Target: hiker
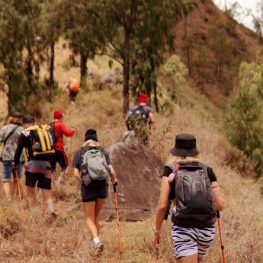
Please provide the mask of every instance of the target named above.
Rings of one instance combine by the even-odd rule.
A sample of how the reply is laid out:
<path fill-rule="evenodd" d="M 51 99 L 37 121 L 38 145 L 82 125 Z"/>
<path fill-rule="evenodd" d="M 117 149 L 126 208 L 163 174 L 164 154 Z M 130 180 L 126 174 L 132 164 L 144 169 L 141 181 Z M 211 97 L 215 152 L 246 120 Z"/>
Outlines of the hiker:
<path fill-rule="evenodd" d="M 171 231 L 177 260 L 178 263 L 195 263 L 200 262 L 211 245 L 214 238 L 215 230 L 216 210 L 221 211 L 224 207 L 224 201 L 221 195 L 219 185 L 216 176 L 211 168 L 200 162 L 197 157 L 199 152 L 196 146 L 196 139 L 192 134 L 183 133 L 177 135 L 175 139 L 175 147 L 170 150 L 172 157 L 168 165 L 164 167 L 161 177 L 161 188 L 159 200 L 156 213 L 156 220 L 154 230 L 153 244 L 154 248 L 158 250 L 158 245 L 160 242 L 160 232 L 169 200 L 172 199 L 175 205 L 172 211 L 172 227 Z M 207 182 L 204 186 L 205 194 L 201 194 L 197 191 L 190 201 L 189 201 L 186 188 L 182 189 L 181 176 L 183 172 L 196 171 L 196 166 L 203 169 L 198 171 L 206 171 L 207 176 L 203 176 Z M 182 194 L 191 204 L 191 208 L 195 208 L 195 213 L 186 213 L 190 208 L 190 207 L 179 198 Z M 211 199 L 206 197 L 200 201 L 200 196 L 211 194 Z M 200 182 L 196 182 L 195 189 L 202 188 Z M 196 206 L 198 202 L 202 203 L 202 208 Z M 191 180 L 195 180 L 193 174 L 190 175 Z M 181 165 L 186 170 L 180 170 Z M 185 210 L 185 205 L 188 210 Z M 201 211 L 200 209 L 206 209 Z M 200 214 L 196 212 L 198 210 Z M 177 187 L 175 192 L 176 185 Z"/>
<path fill-rule="evenodd" d="M 56 165 L 58 162 L 59 166 L 60 164 L 61 170 L 58 177 L 56 181 L 56 185 L 59 186 L 61 182 L 65 177 L 66 172 L 68 167 L 68 159 L 64 149 L 64 146 L 63 135 L 69 137 L 73 136 L 74 132 L 74 130 L 72 126 L 69 130 L 63 121 L 63 113 L 59 110 L 55 110 L 54 113 L 54 120 L 52 121 L 54 126 L 54 131 L 57 139 L 56 140 L 54 144 L 55 153 L 51 157 L 51 163 L 52 171 L 53 175 L 56 169 Z"/>
<path fill-rule="evenodd" d="M 99 214 L 103 206 L 108 195 L 108 179 L 98 180 L 92 180 L 88 182 L 90 182 L 87 186 L 83 178 L 83 157 L 85 153 L 94 147 L 104 154 L 109 170 L 108 178 L 109 176 L 113 185 L 117 185 L 117 181 L 115 172 L 111 164 L 111 160 L 107 151 L 99 145 L 96 130 L 90 129 L 85 132 L 84 142 L 83 146 L 76 151 L 73 161 L 72 165 L 74 169 L 74 176 L 77 180 L 81 186 L 81 190 L 83 209 L 85 219 L 92 241 L 92 250 L 99 253 L 103 251 L 104 244 L 100 241 L 99 234 L 100 227 L 99 226 Z"/>
<path fill-rule="evenodd" d="M 18 142 L 14 157 L 13 169 L 15 170 L 18 168 L 19 160 L 21 153 L 25 147 L 27 154 L 27 162 L 25 166 L 26 186 L 26 193 L 27 205 L 30 210 L 34 209 L 35 203 L 35 186 L 37 185 L 38 188 L 42 189 L 42 195 L 47 205 L 47 212 L 50 214 L 55 216 L 54 209 L 53 201 L 51 193 L 51 174 L 52 176 L 50 161 L 50 154 L 39 154 L 34 156 L 33 151 L 31 140 L 30 133 L 27 129 L 34 125 L 35 121 L 33 116 L 29 115 L 25 115 L 22 120 L 22 124 L 24 129 L 21 133 L 18 139 Z"/>
<path fill-rule="evenodd" d="M 22 121 L 23 115 L 21 112 L 15 112 L 8 120 L 7 125 L 3 126 L 0 131 L 0 144 L 3 143 L 3 148 L 1 156 L 2 166 L 2 176 L 3 188 L 6 198 L 7 202 L 11 201 L 16 195 L 18 191 L 18 184 L 16 175 L 13 175 L 13 181 L 11 187 L 12 171 L 12 164 L 14 161 L 14 156 L 17 145 L 19 135 L 23 129 L 22 125 Z M 24 161 L 24 156 L 23 154 L 19 157 L 18 168 L 18 180 L 20 180 L 22 175 L 22 168 Z"/>
<path fill-rule="evenodd" d="M 138 100 L 138 104 L 132 107 L 129 111 L 127 115 L 125 120 L 126 126 L 128 130 L 134 130 L 135 135 L 140 141 L 142 143 L 147 146 L 148 145 L 149 133 L 150 125 L 154 123 L 155 121 L 154 114 L 153 116 L 152 108 L 147 105 L 148 101 L 148 99 L 147 95 L 142 93 L 139 97 Z"/>
<path fill-rule="evenodd" d="M 77 94 L 80 90 L 80 88 L 78 82 L 75 78 L 70 78 L 68 82 L 67 82 L 65 86 L 65 90 L 70 99 L 71 104 L 75 106 L 75 101 Z"/>

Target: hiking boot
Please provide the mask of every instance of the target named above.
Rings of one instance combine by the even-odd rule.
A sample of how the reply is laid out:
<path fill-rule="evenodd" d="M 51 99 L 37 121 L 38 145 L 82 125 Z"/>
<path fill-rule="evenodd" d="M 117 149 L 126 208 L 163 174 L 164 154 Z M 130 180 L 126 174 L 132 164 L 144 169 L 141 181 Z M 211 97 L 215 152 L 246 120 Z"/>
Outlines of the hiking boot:
<path fill-rule="evenodd" d="M 94 256 L 100 257 L 102 253 L 104 248 L 104 244 L 101 242 L 97 243 L 94 247 L 93 246 Z"/>

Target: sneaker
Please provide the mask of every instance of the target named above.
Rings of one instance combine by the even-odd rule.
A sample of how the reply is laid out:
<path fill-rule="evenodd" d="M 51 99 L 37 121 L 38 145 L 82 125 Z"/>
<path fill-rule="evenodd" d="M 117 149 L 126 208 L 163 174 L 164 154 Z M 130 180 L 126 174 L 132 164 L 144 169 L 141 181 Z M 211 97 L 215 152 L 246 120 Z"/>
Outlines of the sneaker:
<path fill-rule="evenodd" d="M 104 244 L 101 242 L 98 243 L 93 247 L 94 253 L 95 256 L 100 257 L 102 253 L 104 248 Z"/>

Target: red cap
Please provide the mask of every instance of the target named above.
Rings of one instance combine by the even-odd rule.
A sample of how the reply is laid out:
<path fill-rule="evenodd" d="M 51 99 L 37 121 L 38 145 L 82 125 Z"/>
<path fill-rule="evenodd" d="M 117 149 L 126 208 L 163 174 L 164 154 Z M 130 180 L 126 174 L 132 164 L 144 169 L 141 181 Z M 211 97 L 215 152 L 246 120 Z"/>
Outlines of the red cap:
<path fill-rule="evenodd" d="M 148 99 L 147 95 L 142 93 L 142 95 L 141 93 L 138 99 L 138 102 L 141 103 L 148 103 Z"/>
<path fill-rule="evenodd" d="M 63 113 L 61 111 L 57 110 L 55 110 L 54 113 L 54 119 L 59 119 L 63 118 Z"/>

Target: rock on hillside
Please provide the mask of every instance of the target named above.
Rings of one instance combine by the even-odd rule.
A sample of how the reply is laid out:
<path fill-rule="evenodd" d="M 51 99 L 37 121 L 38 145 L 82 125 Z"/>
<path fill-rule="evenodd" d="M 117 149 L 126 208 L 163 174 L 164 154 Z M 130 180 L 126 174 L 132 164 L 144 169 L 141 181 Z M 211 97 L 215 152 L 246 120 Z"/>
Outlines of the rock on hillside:
<path fill-rule="evenodd" d="M 150 217 L 152 210 L 156 205 L 158 201 L 160 188 L 160 175 L 164 165 L 162 161 L 144 146 L 140 144 L 133 134 L 133 132 L 125 131 L 121 136 L 117 142 L 109 147 L 108 151 L 112 160 L 112 164 L 116 172 L 119 182 L 117 186 L 118 208 L 119 215 L 121 220 L 136 221 L 145 219 Z M 101 219 L 110 218 L 114 218 L 116 213 L 114 201 L 114 192 L 111 184 L 109 187 L 109 195 L 101 214 Z"/>

